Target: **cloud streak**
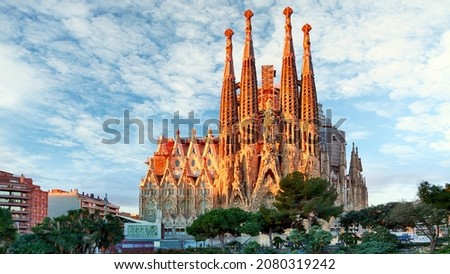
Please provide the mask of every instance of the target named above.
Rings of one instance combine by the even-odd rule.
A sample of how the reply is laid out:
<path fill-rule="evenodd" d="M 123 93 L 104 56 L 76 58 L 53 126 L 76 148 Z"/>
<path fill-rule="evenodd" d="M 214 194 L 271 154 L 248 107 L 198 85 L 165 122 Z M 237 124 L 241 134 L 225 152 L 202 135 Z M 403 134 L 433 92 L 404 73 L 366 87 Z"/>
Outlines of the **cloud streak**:
<path fill-rule="evenodd" d="M 385 174 L 391 174 L 392 190 L 403 183 L 396 183 L 395 161 L 401 160 L 404 170 L 417 170 L 418 159 L 433 159 L 437 182 L 449 177 L 447 155 L 450 148 L 448 91 L 450 87 L 450 19 L 446 13 L 444 1 L 422 2 L 400 1 L 387 2 L 371 1 L 361 4 L 350 1 L 317 2 L 269 1 L 229 1 L 225 3 L 217 1 L 161 1 L 157 3 L 102 3 L 58 1 L 42 1 L 37 4 L 4 0 L 0 5 L 0 97 L 0 116 L 4 130 L 0 131 L 1 169 L 33 176 L 46 188 L 60 187 L 68 189 L 78 187 L 80 191 L 102 193 L 108 190 L 110 199 L 120 201 L 125 208 L 136 211 L 139 178 L 145 174 L 145 160 L 155 148 L 153 144 L 138 145 L 134 126 L 131 144 L 103 145 L 100 140 L 105 136 L 102 127 L 103 121 L 109 118 L 123 119 L 123 110 L 129 110 L 132 118 L 155 120 L 155 135 L 160 135 L 161 119 L 169 119 L 177 109 L 184 118 L 193 109 L 201 120 L 218 117 L 220 90 L 224 56 L 224 30 L 230 27 L 234 30 L 234 48 L 235 70 L 239 80 L 245 29 L 243 13 L 246 9 L 254 9 L 253 32 L 257 68 L 265 64 L 274 64 L 279 78 L 284 34 L 283 7 L 290 5 L 294 10 L 293 29 L 297 66 L 301 64 L 302 42 L 301 26 L 307 22 L 311 24 L 312 53 L 319 97 L 325 108 L 332 108 L 349 119 L 342 129 L 347 130 L 349 143 L 356 140 L 368 159 L 365 169 L 368 175 L 369 193 L 381 190 L 388 184 L 369 170 L 381 170 L 372 159 L 386 159 Z M 395 197 L 384 192 L 386 198 L 374 200 L 381 202 Z"/>

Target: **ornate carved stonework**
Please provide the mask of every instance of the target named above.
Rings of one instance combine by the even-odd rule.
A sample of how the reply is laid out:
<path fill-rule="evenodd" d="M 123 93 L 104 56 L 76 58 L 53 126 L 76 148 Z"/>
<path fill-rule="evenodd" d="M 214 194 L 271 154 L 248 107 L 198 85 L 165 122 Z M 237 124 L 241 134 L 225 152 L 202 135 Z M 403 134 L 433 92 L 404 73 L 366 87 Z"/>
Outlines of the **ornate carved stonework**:
<path fill-rule="evenodd" d="M 251 20 L 253 13 L 249 10 L 245 12 L 245 40 L 240 84 L 235 82 L 232 40 L 233 33 L 231 29 L 226 30 L 225 60 L 220 109 L 220 136 L 214 136 L 210 130 L 206 137 L 197 137 L 194 130 L 189 138 L 182 138 L 178 131 L 174 139 L 161 137 L 155 154 L 147 160 L 148 170 L 140 185 L 140 214 L 143 219 L 153 220 L 160 209 L 162 213 L 162 219 L 167 235 L 175 237 L 181 235 L 185 227 L 190 225 L 196 216 L 217 207 L 240 207 L 247 210 L 256 210 L 262 205 L 271 206 L 278 190 L 281 178 L 294 171 L 300 171 L 311 177 L 321 177 L 327 179 L 338 191 L 338 204 L 344 204 L 347 209 L 367 207 L 367 190 L 357 149 L 353 149 L 350 164 L 350 174 L 346 176 L 345 133 L 335 128 L 324 118 L 317 100 L 311 56 L 310 25 L 306 24 L 302 29 L 304 33 L 302 67 L 301 75 L 297 74 L 292 34 L 292 9 L 288 7 L 284 10 L 285 20 L 285 32 L 280 81 L 279 85 L 274 84 L 275 71 L 272 66 L 262 66 L 262 86 L 258 87 L 252 36 Z"/>

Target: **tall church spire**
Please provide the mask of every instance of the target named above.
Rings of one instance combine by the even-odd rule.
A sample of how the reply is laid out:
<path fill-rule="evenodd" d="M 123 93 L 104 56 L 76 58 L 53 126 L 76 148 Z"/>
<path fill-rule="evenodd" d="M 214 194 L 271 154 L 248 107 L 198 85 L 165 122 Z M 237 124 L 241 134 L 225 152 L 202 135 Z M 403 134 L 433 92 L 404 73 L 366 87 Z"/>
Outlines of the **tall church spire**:
<path fill-rule="evenodd" d="M 220 115 L 220 138 L 221 140 L 219 153 L 221 157 L 233 154 L 235 151 L 237 141 L 235 136 L 234 127 L 238 120 L 237 109 L 237 104 L 236 87 L 232 51 L 232 35 L 235 33 L 230 29 L 225 30 L 226 42 L 226 53 L 224 71 L 221 96 Z"/>
<path fill-rule="evenodd" d="M 355 145 L 353 141 L 352 145 L 352 149 L 351 153 L 350 164 L 349 163 L 350 168 L 355 168 L 355 154 L 356 156 L 355 149 Z"/>
<path fill-rule="evenodd" d="M 318 107 L 316 89 L 315 85 L 313 68 L 311 59 L 310 38 L 309 32 L 312 28 L 309 24 L 305 24 L 302 29 L 304 34 L 303 46 L 304 50 L 302 67 L 301 90 L 300 100 L 301 102 L 301 113 L 300 117 L 302 121 L 313 123 L 318 123 Z"/>
<path fill-rule="evenodd" d="M 246 39 L 244 47 L 244 60 L 249 58 L 253 58 L 254 60 L 254 53 L 252 37 L 251 33 L 252 29 L 251 22 L 251 16 L 252 18 L 254 14 L 253 13 L 251 10 L 246 10 L 244 14 L 244 15 L 246 19 Z"/>
<path fill-rule="evenodd" d="M 256 130 L 254 118 L 258 111 L 258 93 L 256 71 L 253 44 L 251 30 L 252 32 L 251 19 L 254 13 L 250 10 L 247 10 L 244 14 L 246 21 L 246 38 L 244 47 L 244 51 L 242 63 L 242 67 L 240 87 L 240 106 L 239 111 L 242 130 L 242 134 L 241 135 L 245 143 L 253 143 L 256 139 Z"/>
<path fill-rule="evenodd" d="M 294 57 L 294 51 L 293 46 L 292 33 L 291 16 L 293 12 L 292 8 L 288 7 L 287 7 L 283 10 L 283 14 L 285 15 L 285 41 L 284 52 L 283 56 L 286 57 Z"/>
<path fill-rule="evenodd" d="M 309 32 L 311 28 L 310 24 L 305 24 L 302 29 L 304 33 L 303 47 L 304 49 L 301 80 L 300 105 L 300 121 L 303 137 L 303 150 L 310 155 L 318 155 L 319 120 L 318 113 L 318 105 L 312 63 L 311 59 L 310 40 Z"/>
<path fill-rule="evenodd" d="M 361 172 L 363 171 L 362 166 L 361 158 L 359 156 L 358 151 L 358 147 L 355 147 L 354 142 L 353 144 L 350 162 L 350 172 L 352 172 L 352 170 L 357 170 L 355 171 Z"/>
<path fill-rule="evenodd" d="M 225 79 L 230 78 L 231 78 L 235 79 L 234 70 L 233 57 L 232 52 L 233 48 L 232 41 L 232 37 L 234 33 L 232 29 L 227 29 L 224 33 L 226 37 L 226 50 L 225 63 L 223 79 L 225 82 Z"/>
<path fill-rule="evenodd" d="M 293 45 L 291 19 L 290 17 L 293 12 L 292 8 L 288 7 L 283 10 L 285 17 L 285 42 L 282 62 L 281 81 L 280 91 L 281 103 L 281 108 L 284 120 L 284 139 L 286 143 L 297 143 L 298 139 L 297 129 L 298 113 L 298 79 L 295 61 L 295 57 Z"/>
<path fill-rule="evenodd" d="M 298 117 L 298 101 L 295 99 L 298 98 L 298 79 L 295 61 L 295 57 L 293 45 L 292 32 L 291 19 L 290 17 L 293 11 L 290 7 L 284 9 L 283 13 L 286 17 L 285 22 L 285 40 L 283 56 L 282 62 L 281 83 L 280 91 L 281 95 L 281 106 L 283 114 L 287 118 L 291 118 Z"/>

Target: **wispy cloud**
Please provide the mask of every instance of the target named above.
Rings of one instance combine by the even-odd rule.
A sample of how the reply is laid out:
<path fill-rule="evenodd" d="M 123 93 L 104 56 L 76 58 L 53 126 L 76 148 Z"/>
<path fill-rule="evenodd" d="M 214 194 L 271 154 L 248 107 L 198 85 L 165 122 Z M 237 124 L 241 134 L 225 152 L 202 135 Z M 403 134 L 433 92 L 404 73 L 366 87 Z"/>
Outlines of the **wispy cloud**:
<path fill-rule="evenodd" d="M 17 46 L 5 44 L 0 44 L 0 58 L 2 61 L 0 64 L 0 94 L 2 98 L 0 101 L 0 108 L 11 110 L 16 110 L 18 109 L 27 110 L 31 104 L 40 103 L 45 100 L 43 97 L 43 93 L 48 87 L 52 86 L 52 81 L 47 78 L 49 73 L 38 69 L 40 68 L 30 64 L 24 59 L 28 58 L 31 53 Z"/>
<path fill-rule="evenodd" d="M 349 140 L 355 141 L 369 138 L 372 134 L 370 131 L 366 130 L 360 130 L 358 131 L 352 131 L 348 132 L 347 137 L 348 141 Z"/>
<path fill-rule="evenodd" d="M 422 2 L 400 1 L 383 2 L 371 1 L 362 4 L 350 1 L 301 2 L 287 1 L 180 1 L 96 3 L 85 1 L 49 1 L 35 3 L 3 1 L 0 5 L 0 115 L 3 130 L 0 129 L 0 168 L 33 175 L 45 187 L 78 188 L 82 191 L 104 193 L 107 188 L 113 203 L 114 198 L 135 211 L 137 204 L 137 185 L 146 168 L 143 163 L 154 149 L 154 144 L 139 145 L 134 138 L 130 144 L 105 145 L 100 142 L 105 135 L 102 129 L 102 122 L 109 118 L 123 119 L 123 110 L 129 110 L 132 118 L 155 120 L 155 135 L 160 135 L 161 119 L 170 119 L 176 110 L 185 118 L 192 109 L 201 120 L 217 117 L 224 55 L 224 30 L 230 27 L 234 30 L 234 54 L 236 75 L 239 80 L 245 25 L 243 13 L 248 8 L 254 10 L 253 33 L 257 66 L 274 64 L 279 78 L 284 32 L 284 17 L 281 12 L 288 4 L 294 9 L 293 30 L 297 64 L 301 64 L 302 42 L 301 26 L 308 21 L 312 26 L 312 51 L 319 98 L 326 108 L 336 109 L 351 121 L 342 125 L 350 141 L 356 140 L 370 158 L 402 155 L 412 163 L 418 154 L 427 159 L 435 158 L 436 166 L 444 166 L 449 149 L 450 137 L 446 129 L 450 128 L 448 91 L 450 87 L 450 24 L 445 1 Z M 369 192 L 378 190 L 379 179 L 367 169 L 379 170 L 370 159 L 365 171 L 374 178 L 368 178 Z M 443 176 L 449 174 L 444 169 L 435 171 Z M 132 136 L 136 137 L 136 127 L 132 127 Z"/>

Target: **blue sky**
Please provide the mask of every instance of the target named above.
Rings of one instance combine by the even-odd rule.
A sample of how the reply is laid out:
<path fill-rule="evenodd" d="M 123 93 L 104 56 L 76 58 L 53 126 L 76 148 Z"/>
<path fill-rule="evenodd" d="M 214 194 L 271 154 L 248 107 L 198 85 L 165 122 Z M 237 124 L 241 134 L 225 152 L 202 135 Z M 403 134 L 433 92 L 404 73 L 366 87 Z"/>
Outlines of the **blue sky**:
<path fill-rule="evenodd" d="M 347 118 L 341 128 L 347 132 L 348 151 L 354 141 L 359 148 L 369 191 L 369 204 L 415 199 L 418 184 L 423 180 L 436 184 L 449 183 L 450 173 L 450 10 L 448 1 L 272 1 L 172 1 L 101 1 L 97 3 L 78 1 L 1 1 L 0 9 L 0 169 L 33 178 L 44 189 L 76 189 L 102 196 L 107 192 L 110 200 L 130 212 L 138 212 L 138 183 L 146 172 L 145 160 L 155 151 L 155 144 L 148 141 L 140 145 L 133 125 L 130 144 L 103 145 L 102 138 L 112 137 L 103 131 L 103 121 L 112 118 L 123 120 L 123 110 L 129 110 L 131 118 L 153 119 L 155 137 L 161 133 L 161 120 L 171 119 L 177 110 L 184 119 L 192 109 L 198 119 L 218 118 L 225 43 L 224 30 L 233 28 L 235 70 L 239 77 L 245 27 L 244 10 L 253 9 L 253 35 L 257 67 L 271 63 L 280 72 L 284 30 L 283 8 L 290 5 L 294 11 L 292 17 L 294 44 L 299 67 L 302 53 L 302 27 L 306 22 L 312 26 L 311 37 L 313 62 L 319 101 L 333 112 L 333 119 Z M 181 128 L 182 134 L 187 136 L 187 129 Z"/>

